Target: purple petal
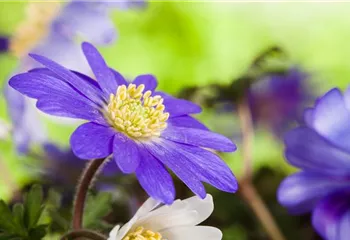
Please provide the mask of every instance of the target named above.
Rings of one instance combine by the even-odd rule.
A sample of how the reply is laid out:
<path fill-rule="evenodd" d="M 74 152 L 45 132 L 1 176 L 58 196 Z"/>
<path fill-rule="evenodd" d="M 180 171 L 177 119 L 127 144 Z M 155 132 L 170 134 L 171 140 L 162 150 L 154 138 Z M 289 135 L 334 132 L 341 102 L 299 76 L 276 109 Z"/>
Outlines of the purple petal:
<path fill-rule="evenodd" d="M 344 101 L 347 109 L 350 110 L 350 86 L 349 86 L 344 93 Z"/>
<path fill-rule="evenodd" d="M 110 69 L 114 75 L 115 81 L 117 82 L 118 86 L 123 85 L 129 86 L 127 85 L 129 84 L 121 74 L 115 70 L 111 68 Z"/>
<path fill-rule="evenodd" d="M 8 37 L 0 36 L 0 53 L 5 52 L 8 50 L 9 44 L 9 39 Z"/>
<path fill-rule="evenodd" d="M 142 8 L 147 6 L 147 2 L 144 0 L 128 0 L 124 1 L 106 1 L 101 4 L 107 4 L 109 7 L 116 8 L 120 9 L 125 10 L 132 8 Z"/>
<path fill-rule="evenodd" d="M 202 111 L 200 106 L 196 104 L 186 100 L 182 99 L 178 99 L 171 96 L 162 92 L 154 92 L 153 96 L 154 95 L 159 95 L 164 99 L 163 103 L 165 107 L 165 111 L 169 113 L 171 118 L 184 115 L 200 113 Z"/>
<path fill-rule="evenodd" d="M 138 146 L 136 142 L 125 135 L 121 133 L 117 133 L 114 138 L 113 148 L 114 158 L 119 168 L 120 168 L 122 172 L 127 173 L 133 173 L 139 165 L 141 158 L 139 151 L 140 151 Z"/>
<path fill-rule="evenodd" d="M 177 151 L 182 153 L 190 161 L 196 166 L 197 170 L 197 175 L 200 176 L 200 180 L 210 184 L 220 190 L 233 193 L 237 191 L 238 187 L 237 181 L 231 170 L 227 165 L 220 157 L 213 153 L 209 151 L 202 149 L 198 147 L 194 147 L 182 144 L 173 143 L 177 150 Z"/>
<path fill-rule="evenodd" d="M 9 84 L 18 91 L 30 97 L 40 99 L 37 103 L 37 107 L 44 112 L 57 116 L 78 118 L 104 123 L 105 121 L 99 110 L 100 107 L 89 99 L 82 95 L 65 82 L 64 82 L 59 79 L 52 76 L 34 72 L 15 75 L 10 80 Z"/>
<path fill-rule="evenodd" d="M 350 151 L 350 110 L 346 107 L 344 99 L 339 89 L 332 89 L 322 97 L 318 101 L 316 105 L 314 110 L 313 125 L 314 129 L 321 135 L 331 141 L 336 145 L 342 147 L 348 151 Z"/>
<path fill-rule="evenodd" d="M 47 75 L 64 80 L 59 76 L 50 70 L 46 68 L 35 68 L 28 71 L 31 73 L 39 73 Z M 71 71 L 79 77 L 83 79 L 90 84 L 99 89 L 100 89 L 99 85 L 98 85 L 97 81 L 86 75 L 76 71 Z"/>
<path fill-rule="evenodd" d="M 74 131 L 71 137 L 70 142 L 73 151 L 75 155 L 82 159 L 93 159 L 104 158 L 112 154 L 113 150 L 113 142 L 115 131 L 108 127 L 94 123 L 90 122 L 81 125 Z"/>
<path fill-rule="evenodd" d="M 136 170 L 136 176 L 139 181 L 141 185 L 149 195 L 153 198 L 162 202 L 166 204 L 170 204 L 174 201 L 175 195 L 175 189 L 171 175 L 169 173 L 163 164 L 155 158 L 144 149 L 141 149 L 142 159 L 140 162 L 139 166 Z"/>
<path fill-rule="evenodd" d="M 349 208 L 350 210 L 350 206 L 348 204 L 348 208 L 346 212 L 343 216 L 339 223 L 338 224 L 338 238 L 336 239 L 342 239 L 340 240 L 347 239 L 348 239 L 350 235 L 350 213 Z"/>
<path fill-rule="evenodd" d="M 209 130 L 206 126 L 196 119 L 190 116 L 178 116 L 180 117 L 176 117 L 168 119 L 167 123 L 171 125 L 171 126 L 178 127 L 195 128 L 203 130 Z"/>
<path fill-rule="evenodd" d="M 5 98 L 7 102 L 7 106 L 8 112 L 13 124 L 13 138 L 16 148 L 17 152 L 21 154 L 25 154 L 29 151 L 30 144 L 35 143 L 39 143 L 39 144 L 47 139 L 46 131 L 40 120 L 39 112 L 37 110 L 30 100 L 20 93 L 8 85 L 6 85 L 4 91 Z M 35 126 L 35 128 L 32 127 Z"/>
<path fill-rule="evenodd" d="M 99 45 L 103 45 L 110 44 L 114 42 L 117 36 L 116 30 L 112 20 L 108 15 L 108 5 L 104 5 L 98 2 L 88 1 L 71 1 L 73 2 L 68 2 L 62 10 L 59 16 L 55 19 L 54 24 L 55 31 L 56 31 L 68 38 L 72 39 L 78 35 L 92 43 Z"/>
<path fill-rule="evenodd" d="M 37 108 L 46 113 L 52 115 L 56 116 L 74 118 L 87 120 L 102 124 L 107 126 L 107 124 L 103 116 L 98 109 L 93 107 L 89 105 L 84 101 L 79 100 L 75 99 L 69 99 L 65 96 L 60 96 L 44 96 L 38 100 L 36 104 Z"/>
<path fill-rule="evenodd" d="M 138 86 L 139 85 L 144 84 L 145 86 L 145 90 L 143 91 L 147 91 L 149 90 L 153 92 L 156 88 L 158 84 L 156 79 L 155 76 L 154 76 L 150 74 L 145 74 L 147 75 L 140 75 L 136 77 L 132 83 Z"/>
<path fill-rule="evenodd" d="M 45 66 L 52 71 L 58 75 L 65 81 L 70 84 L 74 87 L 81 93 L 91 100 L 97 103 L 101 104 L 103 101 L 102 102 L 101 90 L 93 86 L 77 76 L 73 73 L 67 69 L 60 65 L 42 56 L 34 54 L 30 54 L 31 57 Z"/>
<path fill-rule="evenodd" d="M 206 195 L 205 189 L 199 178 L 198 173 L 198 167 L 190 161 L 188 159 L 186 156 L 176 150 L 176 145 L 175 145 L 168 141 L 162 140 L 164 141 L 144 144 L 145 148 L 156 158 L 172 170 L 192 191 L 199 196 L 204 199 Z"/>
<path fill-rule="evenodd" d="M 74 89 L 68 84 L 57 78 L 50 75 L 45 75 L 40 73 L 30 72 L 16 75 L 9 80 L 9 85 L 23 94 L 29 96 L 29 97 L 38 99 L 42 97 L 49 96 L 58 96 L 64 98 L 76 100 L 86 102 L 86 104 L 96 108 L 99 106 L 93 102 L 89 99 L 82 95 Z"/>
<path fill-rule="evenodd" d="M 105 164 L 104 165 L 102 169 L 102 173 L 104 177 L 105 176 L 112 177 L 117 175 L 121 173 L 121 171 L 116 164 L 115 161 L 111 160 L 113 161 L 109 161 Z"/>
<path fill-rule="evenodd" d="M 330 193 L 349 185 L 349 181 L 329 177 L 318 173 L 306 172 L 299 172 L 288 177 L 283 181 L 279 187 L 277 195 L 279 203 L 290 210 L 291 213 L 295 214 L 299 214 L 308 212 L 312 210 L 319 201 L 321 199 Z"/>
<path fill-rule="evenodd" d="M 8 105 L 8 108 L 9 114 L 14 125 L 19 125 L 21 122 L 23 118 L 25 110 L 25 98 L 21 93 L 17 91 L 9 85 L 5 85 L 4 91 L 4 95 Z"/>
<path fill-rule="evenodd" d="M 304 115 L 304 121 L 307 126 L 311 128 L 312 128 L 314 120 L 314 109 L 312 108 L 307 108 L 306 110 L 305 108 Z"/>
<path fill-rule="evenodd" d="M 201 107 L 189 101 L 181 99 L 171 98 L 165 98 L 163 103 L 165 107 L 165 111 L 169 113 L 170 114 L 170 118 L 180 116 L 186 115 L 199 113 L 202 111 Z"/>
<path fill-rule="evenodd" d="M 308 170 L 317 171 L 324 174 L 336 176 L 350 176 L 350 154 L 338 148 L 311 129 L 306 127 L 300 127 L 287 133 L 285 138 L 286 150 L 286 158 L 292 165 Z"/>
<path fill-rule="evenodd" d="M 350 193 L 349 189 L 340 191 L 328 196 L 319 203 L 316 207 L 313 213 L 312 217 L 312 221 L 313 225 L 317 231 L 324 239 L 331 240 L 345 240 L 349 239 L 350 229 Z"/>
<path fill-rule="evenodd" d="M 224 152 L 231 152 L 236 150 L 236 146 L 232 142 L 232 141 L 225 137 L 219 134 L 204 130 L 191 128 L 181 127 L 173 127 L 169 126 L 162 132 L 161 137 L 175 142 L 208 148 L 213 149 Z"/>
<path fill-rule="evenodd" d="M 82 43 L 82 48 L 88 62 L 95 76 L 98 81 L 99 85 L 106 95 L 108 96 L 112 93 L 115 94 L 118 85 L 117 84 L 115 80 L 114 75 L 107 65 L 100 53 L 97 50 L 94 46 L 86 42 Z"/>
<path fill-rule="evenodd" d="M 30 52 L 32 53 L 43 56 L 55 62 L 72 70 L 78 71 L 84 73 L 90 73 L 90 68 L 84 56 L 80 45 L 65 36 L 52 29 L 51 30 L 47 37 L 41 40 L 35 48 Z M 29 57 L 26 57 L 21 60 L 22 66 L 26 66 L 27 69 L 29 65 L 31 68 L 40 66 L 41 65 Z"/>

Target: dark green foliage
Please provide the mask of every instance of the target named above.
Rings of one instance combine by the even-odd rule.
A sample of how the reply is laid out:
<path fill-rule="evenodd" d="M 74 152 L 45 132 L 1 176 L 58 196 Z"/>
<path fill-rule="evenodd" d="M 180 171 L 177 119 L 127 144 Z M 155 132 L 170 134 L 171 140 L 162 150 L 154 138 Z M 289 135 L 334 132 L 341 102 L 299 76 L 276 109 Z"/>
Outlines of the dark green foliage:
<path fill-rule="evenodd" d="M 102 231 L 109 230 L 114 226 L 108 223 L 103 219 L 111 212 L 112 206 L 112 194 L 105 192 L 101 192 L 96 194 L 89 194 L 85 207 L 84 214 L 83 227 L 86 229 L 92 229 Z M 71 208 L 71 206 L 62 206 L 60 202 L 60 194 L 50 189 L 49 194 L 46 206 L 46 210 L 51 220 L 50 233 L 63 233 L 69 231 L 71 218 L 71 210 L 67 211 L 67 208 Z"/>
<path fill-rule="evenodd" d="M 112 207 L 112 197 L 110 193 L 105 192 L 101 192 L 96 195 L 97 196 L 90 195 L 88 199 L 87 203 L 85 207 L 84 222 L 83 224 L 85 228 L 90 229 L 109 229 L 113 226 L 104 221 L 103 220 L 103 216 L 104 217 L 110 212 Z"/>
<path fill-rule="evenodd" d="M 37 185 L 34 185 L 29 192 L 25 195 L 23 204 L 19 203 L 14 204 L 12 208 L 12 212 L 6 203 L 2 200 L 0 200 L 0 240 L 38 240 L 42 239 L 45 235 L 47 226 L 39 223 L 39 220 L 43 212 L 43 192 L 41 187 Z"/>

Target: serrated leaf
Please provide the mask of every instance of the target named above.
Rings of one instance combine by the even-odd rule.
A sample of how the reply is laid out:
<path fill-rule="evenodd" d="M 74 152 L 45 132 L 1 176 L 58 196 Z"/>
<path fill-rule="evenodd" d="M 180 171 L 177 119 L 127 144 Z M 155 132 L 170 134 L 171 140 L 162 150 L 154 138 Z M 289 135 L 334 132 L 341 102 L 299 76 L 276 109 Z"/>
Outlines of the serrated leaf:
<path fill-rule="evenodd" d="M 70 226 L 70 222 L 65 218 L 61 216 L 57 209 L 49 209 L 48 212 L 49 215 L 53 223 L 54 223 L 64 232 L 68 231 Z"/>
<path fill-rule="evenodd" d="M 34 185 L 29 192 L 25 196 L 24 205 L 25 211 L 24 216 L 24 220 L 25 226 L 29 229 L 34 228 L 36 225 L 40 217 L 43 210 L 43 204 L 42 206 L 43 198 L 43 194 L 42 187 L 38 185 Z"/>
<path fill-rule="evenodd" d="M 47 200 L 46 201 L 46 205 L 50 207 L 51 208 L 59 208 L 61 204 L 61 198 L 62 198 L 60 194 L 56 191 L 54 189 L 50 188 L 48 194 Z"/>
<path fill-rule="evenodd" d="M 96 196 L 92 196 L 90 195 L 87 202 L 85 210 L 84 221 L 84 227 L 87 228 L 95 228 L 97 227 L 96 223 L 104 222 L 102 220 L 103 216 L 104 217 L 110 212 L 111 208 L 112 200 L 112 196 L 111 194 L 106 192 L 101 192 L 103 193 L 100 193 Z"/>
<path fill-rule="evenodd" d="M 11 212 L 6 203 L 2 200 L 0 200 L 0 230 L 1 230 L 6 233 L 11 234 L 17 233 L 18 226 L 17 225 L 13 217 Z"/>

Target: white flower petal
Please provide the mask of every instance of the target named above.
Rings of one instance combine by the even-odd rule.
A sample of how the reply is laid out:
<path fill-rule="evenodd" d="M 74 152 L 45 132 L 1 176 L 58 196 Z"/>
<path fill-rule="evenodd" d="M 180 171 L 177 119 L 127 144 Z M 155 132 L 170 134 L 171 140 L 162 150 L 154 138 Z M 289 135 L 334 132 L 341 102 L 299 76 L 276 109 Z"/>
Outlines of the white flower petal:
<path fill-rule="evenodd" d="M 193 210 L 189 211 L 185 210 L 186 211 L 178 211 L 170 213 L 161 214 L 147 218 L 143 220 L 138 221 L 137 224 L 138 226 L 142 226 L 153 231 L 157 231 L 158 232 L 164 229 L 165 229 L 178 226 L 196 226 L 192 224 L 198 219 L 199 214 L 195 211 Z"/>
<path fill-rule="evenodd" d="M 108 240 L 115 240 L 118 234 L 119 228 L 120 230 L 120 225 L 116 225 L 112 230 L 109 235 L 109 236 Z"/>
<path fill-rule="evenodd" d="M 135 228 L 136 225 L 134 224 L 136 223 L 138 219 L 136 215 L 134 217 L 121 228 L 120 229 L 115 237 L 116 238 L 110 239 L 113 240 L 120 240 L 131 230 L 129 229 Z"/>
<path fill-rule="evenodd" d="M 222 238 L 222 232 L 218 229 L 214 227 L 204 226 L 197 226 L 193 227 L 177 227 L 165 230 L 160 232 L 163 238 L 171 240 L 221 240 Z"/>
<path fill-rule="evenodd" d="M 179 226 L 194 226 L 202 222 L 209 217 L 212 212 L 214 208 L 212 196 L 208 194 L 204 200 L 196 196 L 187 199 L 182 201 L 180 200 L 175 201 L 172 205 L 168 206 L 163 206 L 153 211 L 144 217 L 139 219 L 136 224 L 155 231 L 160 231 L 167 228 Z"/>
<path fill-rule="evenodd" d="M 143 203 L 143 204 L 138 210 L 135 215 L 136 216 L 139 218 L 140 218 L 147 215 L 149 213 L 154 209 L 160 204 L 160 202 L 152 198 L 148 198 L 146 202 Z"/>
<path fill-rule="evenodd" d="M 194 225 L 196 225 L 202 222 L 208 218 L 212 213 L 214 209 L 213 199 L 211 195 L 209 194 L 208 193 L 205 199 L 202 199 L 196 196 L 184 200 L 188 206 L 189 209 L 194 210 L 198 213 L 198 217 L 195 222 L 191 223 Z"/>
<path fill-rule="evenodd" d="M 121 228 L 119 230 L 115 237 L 115 238 L 109 240 L 120 240 L 132 229 L 134 229 L 138 227 L 139 226 L 137 223 L 140 217 L 145 216 L 146 216 L 155 208 L 161 203 L 151 198 L 149 198 L 138 210 L 132 219 L 128 222 Z"/>
<path fill-rule="evenodd" d="M 186 210 L 188 206 L 183 200 L 178 200 L 180 199 L 173 201 L 173 204 L 169 205 L 164 205 L 158 208 L 151 212 L 146 216 L 147 218 L 152 216 L 169 213 L 172 213 L 179 210 Z"/>
<path fill-rule="evenodd" d="M 164 233 L 165 239 L 176 240 L 184 240 L 188 239 L 195 240 L 197 239 L 204 240 L 208 239 L 215 240 L 223 238 L 220 230 L 212 227 L 197 227 L 196 225 L 208 218 L 213 211 L 214 206 L 212 196 L 208 194 L 204 200 L 196 196 L 182 201 L 177 199 L 172 205 L 167 205 L 156 208 L 160 203 L 153 199 L 149 198 L 140 208 L 132 219 L 121 228 L 111 232 L 109 240 L 120 240 L 130 232 L 134 231 L 139 226 L 152 231 Z"/>

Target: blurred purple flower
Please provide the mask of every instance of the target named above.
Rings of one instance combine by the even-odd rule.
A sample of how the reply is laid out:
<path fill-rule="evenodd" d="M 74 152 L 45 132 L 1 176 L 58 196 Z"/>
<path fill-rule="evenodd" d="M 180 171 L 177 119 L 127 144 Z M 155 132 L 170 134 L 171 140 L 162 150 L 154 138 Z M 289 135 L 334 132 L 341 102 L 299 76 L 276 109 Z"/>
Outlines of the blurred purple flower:
<path fill-rule="evenodd" d="M 281 204 L 286 207 L 293 213 L 299 214 L 312 211 L 313 226 L 323 238 L 330 240 L 345 240 L 349 239 L 350 229 L 350 122 L 350 88 L 343 94 L 337 89 L 333 89 L 328 92 L 317 100 L 315 106 L 306 110 L 304 115 L 305 125 L 292 130 L 286 134 L 285 141 L 286 148 L 285 153 L 286 158 L 289 163 L 297 167 L 303 170 L 288 177 L 281 183 L 278 193 L 278 199 Z"/>
<path fill-rule="evenodd" d="M 0 53 L 3 52 L 9 51 L 8 50 L 9 45 L 9 41 L 8 37 L 0 36 Z"/>
<path fill-rule="evenodd" d="M 144 1 L 119 1 L 115 2 L 105 1 L 85 1 L 73 0 L 64 5 L 57 15 L 49 25 L 48 34 L 39 41 L 34 48 L 28 51 L 45 56 L 57 62 L 70 69 L 79 71 L 89 75 L 90 71 L 89 67 L 76 40 L 79 38 L 90 41 L 97 45 L 107 45 L 113 43 L 117 35 L 115 27 L 109 15 L 110 11 L 116 8 L 138 7 L 143 5 Z M 22 154 L 26 154 L 31 144 L 41 144 L 47 140 L 46 132 L 40 120 L 40 116 L 35 108 L 31 107 L 32 103 L 25 97 L 16 91 L 8 88 L 8 84 L 6 84 L 4 89 L 7 102 L 7 106 L 13 125 L 13 131 L 14 141 L 18 152 Z M 24 56 L 15 72 L 22 72 L 40 66 L 34 61 L 30 57 Z M 42 6 L 50 7 L 50 4 L 42 3 Z"/>
<path fill-rule="evenodd" d="M 29 99 L 25 98 L 15 90 L 9 87 L 4 87 L 4 95 L 6 99 L 7 103 L 7 107 L 10 117 L 12 121 L 12 137 L 17 150 L 20 153 L 27 153 L 29 150 L 29 143 L 36 143 L 40 144 L 47 140 L 46 132 L 44 127 L 40 121 L 40 117 L 35 107 Z"/>
<path fill-rule="evenodd" d="M 98 81 L 81 74 L 74 73 L 45 57 L 33 54 L 31 56 L 46 67 L 32 72 L 20 74 L 11 78 L 9 84 L 21 93 L 38 100 L 36 106 L 42 111 L 52 115 L 83 119 L 88 121 L 77 128 L 71 137 L 70 141 L 73 152 L 81 159 L 93 159 L 104 158 L 113 154 L 113 158 L 122 172 L 127 173 L 135 173 L 140 183 L 149 195 L 156 199 L 168 204 L 172 203 L 175 197 L 175 191 L 172 179 L 165 166 L 169 167 L 192 191 L 203 198 L 207 195 L 202 182 L 206 182 L 223 191 L 232 192 L 237 191 L 237 181 L 228 166 L 215 154 L 201 147 L 227 152 L 232 152 L 237 148 L 230 140 L 225 137 L 210 131 L 202 124 L 189 115 L 201 112 L 201 108 L 195 104 L 181 99 L 177 99 L 161 92 L 156 92 L 157 82 L 153 75 L 139 75 L 132 83 L 128 83 L 120 73 L 110 69 L 100 54 L 94 46 L 88 43 L 84 43 L 82 48 L 88 62 Z"/>
<path fill-rule="evenodd" d="M 45 155 L 45 160 L 44 166 L 45 170 L 44 173 L 47 177 L 47 178 L 52 180 L 52 182 L 60 186 L 70 186 L 74 188 L 79 179 L 80 176 L 86 165 L 86 161 L 79 158 L 73 153 L 71 149 L 61 149 L 56 145 L 52 143 L 43 143 L 43 148 Z M 102 175 L 107 176 L 114 176 L 120 172 L 117 166 L 112 161 L 108 161 L 103 167 L 102 171 Z"/>
<path fill-rule="evenodd" d="M 311 90 L 308 85 L 307 79 L 307 75 L 296 68 L 294 68 L 283 74 L 278 74 L 270 75 L 258 81 L 251 86 L 248 93 L 248 99 L 253 119 L 256 124 L 261 124 L 270 129 L 277 137 L 282 137 L 284 132 L 288 129 L 293 122 L 300 120 L 301 113 L 306 104 L 311 98 Z"/>

